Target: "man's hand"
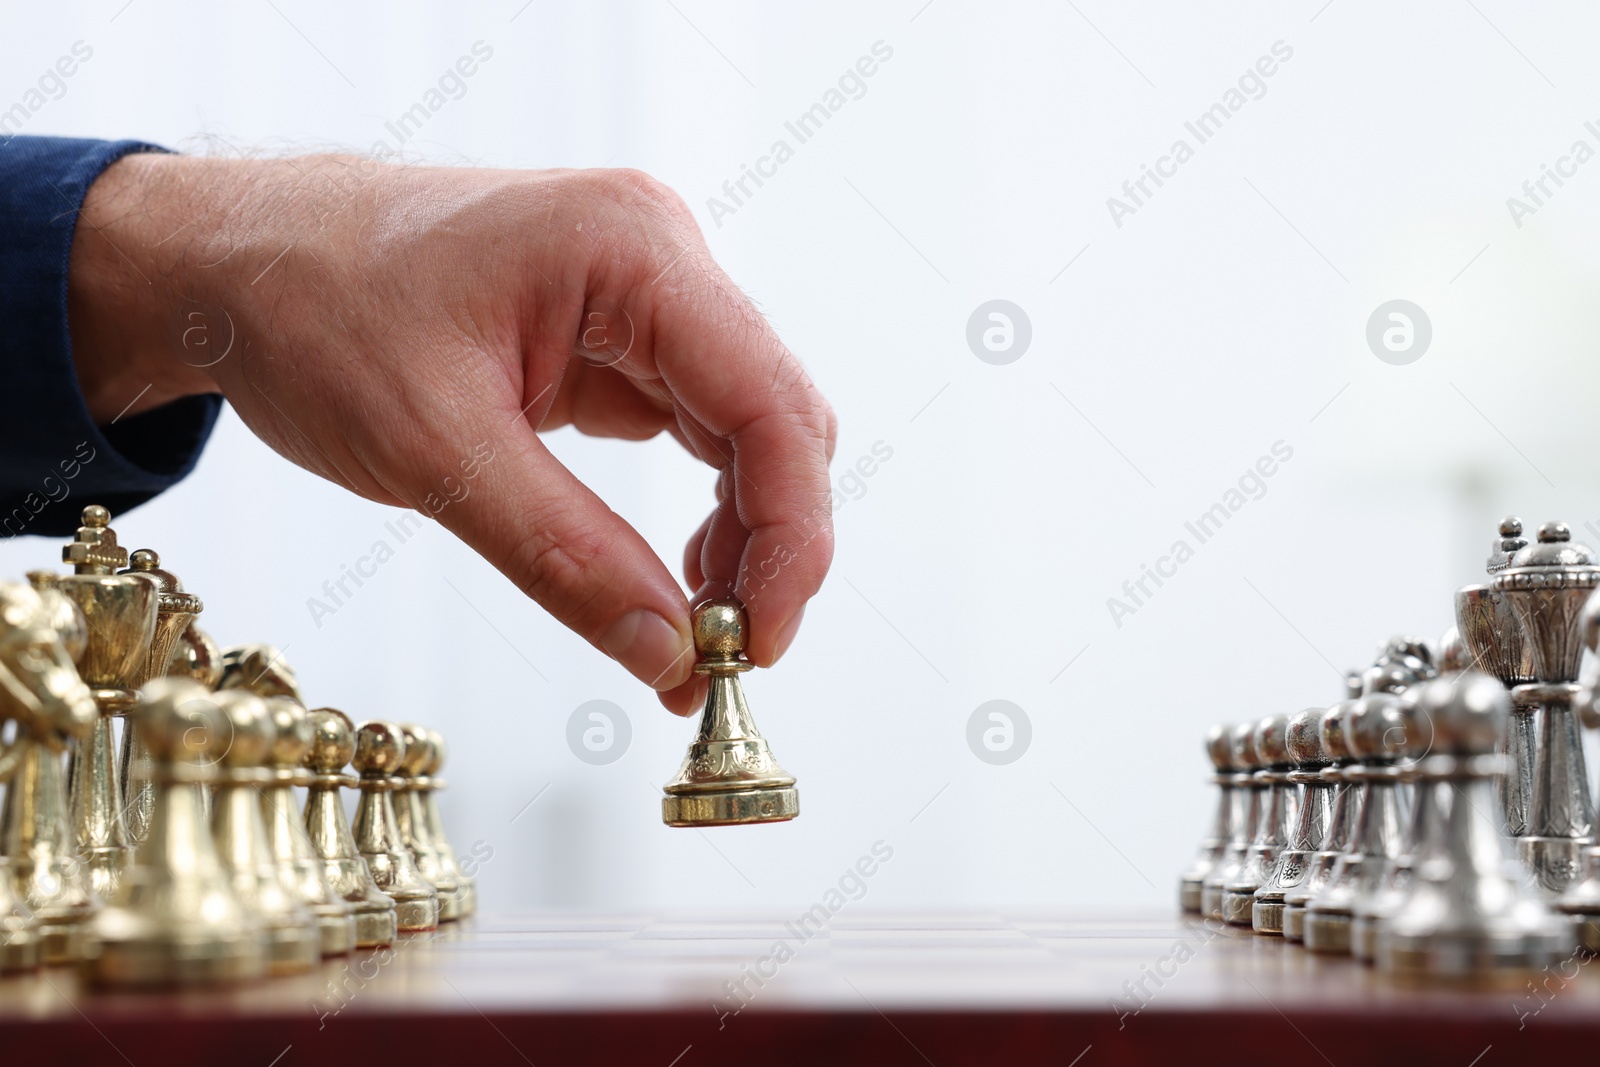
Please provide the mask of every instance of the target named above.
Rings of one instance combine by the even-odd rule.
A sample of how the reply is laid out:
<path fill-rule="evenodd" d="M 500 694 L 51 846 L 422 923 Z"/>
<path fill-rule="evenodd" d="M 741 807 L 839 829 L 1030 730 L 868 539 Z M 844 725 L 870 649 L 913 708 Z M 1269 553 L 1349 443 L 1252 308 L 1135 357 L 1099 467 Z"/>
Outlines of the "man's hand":
<path fill-rule="evenodd" d="M 588 434 L 643 440 L 665 429 L 718 472 L 715 508 L 687 545 L 684 575 L 700 595 L 732 589 L 751 611 L 750 659 L 767 666 L 786 650 L 832 559 L 829 464 L 835 441 L 835 417 L 800 365 L 711 257 L 686 206 L 645 174 L 625 171 L 507 171 L 395 167 L 344 156 L 243 162 L 138 154 L 115 163 L 91 188 L 75 236 L 70 273 L 71 328 L 80 381 L 97 422 L 151 408 L 183 395 L 220 390 L 256 434 L 288 459 L 371 500 L 431 513 L 561 621 L 655 689 L 668 709 L 685 715 L 698 699 L 685 595 L 642 537 L 549 453 L 534 431 L 571 424 Z"/>

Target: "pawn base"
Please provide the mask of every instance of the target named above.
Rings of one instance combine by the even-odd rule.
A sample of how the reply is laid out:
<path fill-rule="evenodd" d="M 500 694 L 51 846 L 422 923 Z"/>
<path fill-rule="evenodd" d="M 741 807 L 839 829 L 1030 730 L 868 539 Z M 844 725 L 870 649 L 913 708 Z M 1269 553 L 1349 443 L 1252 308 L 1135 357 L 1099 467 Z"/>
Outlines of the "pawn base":
<path fill-rule="evenodd" d="M 734 791 L 687 794 L 667 794 L 662 801 L 663 821 L 669 826 L 690 827 L 788 821 L 799 815 L 798 791 L 794 786 Z"/>
<path fill-rule="evenodd" d="M 1287 942 L 1300 943 L 1304 941 L 1305 918 L 1307 910 L 1305 904 L 1291 904 L 1286 902 L 1283 907 L 1281 931 L 1282 935 Z"/>
<path fill-rule="evenodd" d="M 423 932 L 437 929 L 439 922 L 439 907 L 438 898 L 432 894 L 409 899 L 396 899 L 394 915 L 397 929 L 403 932 Z"/>
<path fill-rule="evenodd" d="M 358 910 L 354 916 L 355 936 L 355 945 L 360 948 L 384 947 L 393 944 L 398 934 L 398 928 L 395 909 L 390 907 L 385 909 Z"/>
<path fill-rule="evenodd" d="M 1252 928 L 1257 934 L 1271 936 L 1283 936 L 1285 932 L 1285 916 L 1286 906 L 1282 900 L 1261 899 L 1257 898 L 1252 905 Z"/>
<path fill-rule="evenodd" d="M 1304 944 L 1307 950 L 1323 954 L 1336 955 L 1349 955 L 1351 951 L 1352 933 L 1352 917 L 1347 913 L 1307 909 L 1304 920 Z"/>
<path fill-rule="evenodd" d="M 1222 919 L 1229 925 L 1247 927 L 1253 926 L 1253 909 L 1255 902 L 1255 887 L 1247 888 L 1230 888 L 1225 891 L 1222 898 Z"/>
<path fill-rule="evenodd" d="M 350 911 L 342 909 L 329 909 L 325 911 L 318 910 L 316 917 L 320 954 L 323 958 L 346 955 L 354 949 L 357 938 L 355 917 Z"/>
<path fill-rule="evenodd" d="M 1204 876 L 1197 874 L 1184 876 L 1180 884 L 1180 908 L 1187 913 L 1200 913 Z"/>
<path fill-rule="evenodd" d="M 42 922 L 39 930 L 41 962 L 51 965 L 69 964 L 80 960 L 84 954 L 86 941 L 85 928 L 83 921 L 57 923 Z"/>

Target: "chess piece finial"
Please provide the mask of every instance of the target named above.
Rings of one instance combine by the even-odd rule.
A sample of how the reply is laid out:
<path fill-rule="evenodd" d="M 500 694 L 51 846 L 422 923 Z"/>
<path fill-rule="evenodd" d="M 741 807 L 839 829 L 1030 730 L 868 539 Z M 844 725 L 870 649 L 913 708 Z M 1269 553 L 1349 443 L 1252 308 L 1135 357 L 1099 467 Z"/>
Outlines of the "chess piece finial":
<path fill-rule="evenodd" d="M 93 504 L 85 508 L 74 540 L 63 548 L 63 560 L 73 565 L 73 574 L 55 576 L 53 586 L 74 603 L 85 619 L 88 639 L 77 669 L 98 705 L 99 717 L 87 737 L 73 746 L 69 776 L 71 816 L 78 849 L 88 867 L 93 891 L 105 900 L 115 895 L 116 885 L 132 856 L 122 812 L 124 804 L 118 756 L 110 718 L 130 713 L 137 704 L 137 688 L 146 678 L 158 617 L 160 590 L 154 581 L 117 570 L 128 562 L 128 552 L 118 544 L 107 509 Z"/>
<path fill-rule="evenodd" d="M 82 957 L 84 926 L 98 908 L 79 863 L 69 821 L 67 792 L 61 762 L 65 745 L 88 734 L 99 712 L 72 661 L 84 650 L 84 622 L 75 605 L 42 579 L 32 587 L 0 583 L 0 718 L 16 722 L 16 740 L 0 748 L 0 779 L 9 782 L 0 823 L 0 906 L 0 971 L 25 968 L 37 962 L 62 963 Z"/>
<path fill-rule="evenodd" d="M 1491 546 L 1490 554 L 1486 562 L 1486 572 L 1491 575 L 1496 574 L 1510 566 L 1512 557 L 1528 544 L 1522 536 L 1523 526 L 1519 518 L 1508 515 L 1499 525 L 1499 537 Z"/>
<path fill-rule="evenodd" d="M 433 842 L 443 861 L 453 874 L 460 888 L 462 917 L 469 917 L 475 913 L 477 898 L 475 881 L 464 869 L 447 835 L 437 797 L 438 792 L 448 787 L 447 783 L 439 776 L 446 754 L 445 739 L 439 731 L 429 727 L 426 732 L 430 741 L 430 758 L 422 769 L 424 785 L 419 785 L 418 789 L 423 798 L 424 813 Z"/>
<path fill-rule="evenodd" d="M 377 947 L 392 944 L 397 934 L 395 902 L 377 886 L 356 848 L 339 790 L 357 787 L 357 777 L 344 772 L 356 750 L 354 726 L 345 714 L 329 707 L 309 712 L 313 738 L 303 764 L 311 773 L 304 814 L 305 829 L 314 852 L 322 861 L 325 877 L 333 891 L 353 907 L 357 947 Z"/>
<path fill-rule="evenodd" d="M 164 675 L 169 668 L 172 652 L 184 632 L 204 609 L 199 596 L 185 592 L 177 576 L 161 568 L 159 555 L 152 549 L 139 549 L 130 554 L 128 570 L 121 572 L 138 576 L 153 583 L 158 591 L 156 624 L 145 666 L 132 684 L 141 685 L 148 679 Z M 149 760 L 139 744 L 137 731 L 125 729 L 122 733 L 119 762 L 125 829 L 130 843 L 135 845 L 147 836 L 149 815 L 153 798 L 153 785 L 148 781 Z"/>
<path fill-rule="evenodd" d="M 748 709 L 738 674 L 753 668 L 743 657 L 748 621 L 744 608 L 734 599 L 714 599 L 702 603 L 691 612 L 692 633 L 700 660 L 693 669 L 709 678 L 708 694 L 697 734 L 676 777 L 664 787 L 663 821 L 672 826 L 704 826 L 783 821 L 795 818 L 800 810 L 795 780 L 777 762 Z"/>
<path fill-rule="evenodd" d="M 1309 901 L 1326 888 L 1341 856 L 1352 851 L 1364 797 L 1364 785 L 1346 775 L 1356 760 L 1348 746 L 1344 723 L 1352 706 L 1361 698 L 1359 682 L 1349 698 L 1326 709 L 1318 720 L 1317 737 L 1323 757 L 1327 762 L 1317 775 L 1329 788 L 1327 825 L 1322 844 L 1310 856 L 1307 869 L 1298 886 L 1285 890 L 1281 932 L 1287 942 L 1303 942 L 1306 911 Z"/>
<path fill-rule="evenodd" d="M 192 622 L 185 629 L 174 646 L 165 675 L 193 680 L 210 690 L 217 688 L 222 674 L 221 650 L 213 638 Z"/>
<path fill-rule="evenodd" d="M 1564 956 L 1572 945 L 1572 925 L 1551 915 L 1526 882 L 1526 875 L 1500 829 L 1493 779 L 1507 770 L 1510 758 L 1498 752 L 1511 702 L 1502 684 L 1491 676 L 1471 671 L 1430 682 L 1417 692 L 1416 701 L 1433 728 L 1433 751 L 1419 766 L 1417 787 L 1434 791 L 1435 799 L 1413 861 L 1411 888 L 1404 902 L 1378 925 L 1377 964 L 1386 971 L 1437 979 L 1479 979 L 1491 971 L 1535 970 Z"/>
<path fill-rule="evenodd" d="M 1532 796 L 1526 832 L 1517 837 L 1519 850 L 1547 894 L 1558 895 L 1579 876 L 1584 849 L 1593 843 L 1595 817 L 1575 707 L 1582 688 L 1577 683 L 1583 649 L 1583 610 L 1600 582 L 1600 566 L 1590 548 L 1573 540 L 1564 523 L 1548 522 L 1539 527 L 1537 542 L 1517 550 L 1508 567 L 1493 578 L 1491 587 L 1508 599 L 1530 647 L 1535 681 L 1518 685 L 1513 691 L 1514 701 L 1539 706 L 1538 739 L 1532 781 Z"/>
<path fill-rule="evenodd" d="M 393 803 L 402 841 L 410 851 L 423 878 L 433 886 L 438 896 L 441 922 L 454 921 L 462 916 L 463 895 L 453 865 L 446 864 L 434 838 L 426 815 L 423 792 L 430 785 L 425 768 L 434 761 L 433 742 L 427 730 L 415 724 L 401 724 L 406 752 L 397 772 L 399 781 Z"/>
<path fill-rule="evenodd" d="M 309 713 L 300 703 L 287 696 L 263 697 L 276 730 L 276 739 L 267 758 L 272 777 L 260 790 L 259 802 L 269 848 L 282 883 L 315 920 L 318 932 L 320 953 L 324 957 L 344 955 L 356 947 L 356 927 L 353 908 L 329 885 L 324 864 L 311 845 L 292 787 L 311 785 L 311 775 L 302 765 L 314 741 Z"/>
<path fill-rule="evenodd" d="M 1206 751 L 1214 769 L 1212 782 L 1217 788 L 1217 799 L 1209 833 L 1202 843 L 1193 865 L 1182 877 L 1180 885 L 1180 906 L 1185 912 L 1200 913 L 1204 881 L 1220 859 L 1228 842 L 1234 790 L 1233 779 L 1232 749 L 1228 727 L 1218 724 L 1209 729 L 1205 742 Z"/>
<path fill-rule="evenodd" d="M 1342 771 L 1343 778 L 1356 784 L 1362 796 L 1349 850 L 1339 856 L 1326 884 L 1307 902 L 1303 933 L 1306 948 L 1319 953 L 1349 954 L 1356 906 L 1376 888 L 1386 863 L 1400 853 L 1406 819 L 1406 806 L 1395 761 L 1408 750 L 1395 742 L 1413 735 L 1405 714 L 1407 706 L 1398 693 L 1381 690 L 1370 692 L 1346 706 L 1342 723 L 1344 742 L 1356 762 Z"/>
<path fill-rule="evenodd" d="M 357 851 L 363 857 L 375 883 L 395 901 L 398 928 L 402 931 L 423 931 L 437 928 L 439 920 L 439 898 L 432 885 L 422 876 L 400 834 L 391 796 L 399 780 L 396 774 L 405 756 L 405 737 L 395 723 L 373 719 L 358 726 L 352 765 L 359 775 L 360 796 L 352 831 Z"/>
<path fill-rule="evenodd" d="M 91 981 L 118 986 L 209 985 L 258 977 L 267 965 L 261 925 L 242 906 L 217 855 L 201 798 L 232 738 L 226 718 L 207 689 L 188 679 L 162 678 L 148 682 L 130 725 L 144 735 L 144 744 L 151 757 L 155 795 L 149 835 L 138 851 L 135 863 L 116 896 L 91 924 L 83 968 Z"/>
<path fill-rule="evenodd" d="M 1304 885 L 1311 870 L 1313 857 L 1326 845 L 1335 785 L 1321 774 L 1330 763 L 1321 738 L 1321 727 L 1327 708 L 1309 708 L 1292 717 L 1286 728 L 1286 755 L 1294 768 L 1286 774 L 1291 788 L 1298 789 L 1297 815 L 1285 846 L 1255 894 L 1252 909 L 1252 927 L 1258 934 L 1283 935 L 1285 906 L 1288 894 Z"/>
<path fill-rule="evenodd" d="M 1230 815 L 1230 836 L 1219 860 L 1202 884 L 1201 915 L 1222 922 L 1226 886 L 1240 876 L 1246 861 L 1251 843 L 1255 840 L 1261 814 L 1265 807 L 1261 797 L 1267 787 L 1254 779 L 1254 772 L 1262 766 L 1255 747 L 1255 722 L 1234 724 L 1227 731 L 1233 769 L 1234 808 Z"/>
<path fill-rule="evenodd" d="M 262 697 L 243 689 L 218 690 L 211 698 L 226 717 L 231 742 L 220 760 L 212 826 L 219 858 L 243 907 L 260 922 L 266 936 L 268 969 L 273 974 L 300 973 L 313 967 L 320 955 L 320 938 L 315 921 L 282 878 L 264 825 L 258 791 L 273 784 L 274 771 L 266 765 L 276 741 L 277 730 L 270 708 Z"/>
<path fill-rule="evenodd" d="M 294 671 L 284 660 L 280 650 L 270 644 L 256 643 L 228 647 L 222 655 L 222 675 L 217 684 L 217 688 L 235 688 L 248 690 L 262 696 L 287 696 L 303 703 Z"/>
<path fill-rule="evenodd" d="M 1255 833 L 1238 876 L 1224 885 L 1223 920 L 1230 925 L 1252 927 L 1255 893 L 1271 875 L 1279 856 L 1288 844 L 1298 818 L 1299 789 L 1289 778 L 1295 764 L 1286 744 L 1290 717 L 1279 715 L 1261 719 L 1254 728 L 1254 746 L 1262 767 L 1254 772 L 1254 779 L 1266 787 L 1261 797 L 1266 809 L 1259 814 Z"/>

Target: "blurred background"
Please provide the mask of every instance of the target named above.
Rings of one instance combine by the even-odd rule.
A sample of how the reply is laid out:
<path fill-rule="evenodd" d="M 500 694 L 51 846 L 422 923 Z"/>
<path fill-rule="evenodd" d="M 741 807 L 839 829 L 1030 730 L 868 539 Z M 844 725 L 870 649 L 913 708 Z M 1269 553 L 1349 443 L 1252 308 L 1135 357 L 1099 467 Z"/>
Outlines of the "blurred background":
<path fill-rule="evenodd" d="M 207 604 L 202 624 L 224 644 L 267 640 L 283 649 L 313 706 L 437 725 L 451 741 L 444 808 L 459 852 L 476 852 L 485 909 L 804 909 L 880 839 L 894 854 L 869 884 L 870 907 L 911 909 L 1170 903 L 1209 815 L 1205 728 L 1338 700 L 1343 669 L 1362 666 L 1392 632 L 1434 639 L 1452 622 L 1452 590 L 1478 578 L 1499 516 L 1567 520 L 1577 539 L 1600 543 L 1595 296 L 1600 289 L 1598 10 L 1572 3 L 1530 9 L 1499 0 L 1393 5 L 1352 0 L 1233 4 L 977 3 L 947 0 L 787 5 L 675 0 L 598 4 L 503 0 L 479 5 L 108 0 L 12 8 L 0 48 L 0 110 L 22 99 L 61 55 L 92 51 L 15 133 L 144 138 L 194 153 L 285 154 L 335 147 L 466 166 L 643 168 L 677 189 L 694 210 L 714 253 L 804 362 L 839 414 L 835 568 L 785 661 L 745 678 L 752 711 L 802 790 L 803 817 L 783 826 L 696 831 L 663 827 L 658 799 L 694 730 L 432 522 L 402 544 L 388 525 L 402 514 L 355 498 L 278 458 L 227 412 L 197 472 L 177 489 L 114 522 L 125 545 L 153 547 Z M 672 568 L 713 499 L 713 477 L 665 437 L 639 446 L 560 433 L 550 447 L 642 532 Z M 395 553 L 332 614 L 312 602 L 381 540 Z M 29 536 L 0 543 L 0 574 L 59 562 L 58 544 Z"/>

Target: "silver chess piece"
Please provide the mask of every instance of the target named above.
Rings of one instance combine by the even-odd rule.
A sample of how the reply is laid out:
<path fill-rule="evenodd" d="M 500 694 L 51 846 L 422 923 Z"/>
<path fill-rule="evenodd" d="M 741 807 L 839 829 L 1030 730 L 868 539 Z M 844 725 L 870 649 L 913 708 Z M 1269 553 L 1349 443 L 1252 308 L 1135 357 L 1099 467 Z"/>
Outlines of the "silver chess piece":
<path fill-rule="evenodd" d="M 434 930 L 439 923 L 439 900 L 433 886 L 423 878 L 400 834 L 391 796 L 399 781 L 395 774 L 405 756 L 405 738 L 399 727 L 389 721 L 373 720 L 362 723 L 356 731 L 356 748 L 351 761 L 359 776 L 360 795 L 352 832 L 356 846 L 377 885 L 395 901 L 398 930 L 408 932 Z"/>
<path fill-rule="evenodd" d="M 441 922 L 454 921 L 462 917 L 464 900 L 461 886 L 456 876 L 454 863 L 447 864 L 433 836 L 426 812 L 423 792 L 430 784 L 424 768 L 433 761 L 434 753 L 431 738 L 425 729 L 414 724 L 401 725 L 405 741 L 405 754 L 398 770 L 399 783 L 393 802 L 401 838 L 409 849 L 423 878 L 433 885 L 439 897 L 439 918 Z"/>
<path fill-rule="evenodd" d="M 1539 528 L 1537 542 L 1516 551 L 1507 567 L 1493 578 L 1492 588 L 1509 599 L 1530 648 L 1536 681 L 1516 686 L 1512 699 L 1539 706 L 1539 733 L 1528 832 L 1517 837 L 1518 849 L 1542 888 L 1554 897 L 1567 888 L 1580 874 L 1583 850 L 1594 842 L 1594 814 L 1575 706 L 1581 687 L 1577 685 L 1583 647 L 1581 612 L 1600 581 L 1600 567 L 1592 550 L 1572 540 L 1565 524 L 1550 521 Z"/>
<path fill-rule="evenodd" d="M 356 750 L 354 726 L 344 713 L 327 707 L 310 712 L 313 739 L 304 764 L 311 773 L 304 814 L 307 833 L 315 854 L 320 857 L 328 883 L 354 910 L 357 947 L 379 947 L 394 943 L 397 932 L 395 902 L 377 886 L 356 848 L 341 796 L 341 789 L 357 787 L 356 776 L 344 772 Z"/>
<path fill-rule="evenodd" d="M 216 851 L 237 898 L 248 913 L 260 923 L 266 938 L 268 971 L 273 974 L 290 974 L 308 971 L 319 959 L 321 942 L 315 920 L 281 877 L 262 818 L 259 790 L 272 784 L 274 772 L 267 764 L 276 739 L 275 722 L 264 699 L 245 689 L 222 689 L 211 697 L 226 718 L 229 743 L 220 760 L 212 822 Z"/>
<path fill-rule="evenodd" d="M 1571 951 L 1573 928 L 1548 912 L 1502 831 L 1495 780 L 1511 766 L 1511 757 L 1498 751 L 1512 703 L 1501 682 L 1487 674 L 1469 671 L 1428 682 L 1414 696 L 1421 713 L 1432 725 L 1434 751 L 1418 766 L 1418 789 L 1435 791 L 1431 814 L 1412 864 L 1412 886 L 1402 905 L 1379 923 L 1376 958 L 1380 969 L 1402 975 L 1439 979 L 1481 979 L 1486 973 L 1538 969 Z"/>
<path fill-rule="evenodd" d="M 1554 908 L 1576 920 L 1580 945 L 1589 952 L 1600 952 L 1600 843 L 1584 850 L 1582 876 L 1570 885 L 1555 902 Z M 1600 594 L 1596 594 L 1587 602 L 1583 614 L 1584 640 L 1591 652 L 1600 652 Z M 1579 699 L 1580 717 L 1589 728 L 1600 728 L 1600 709 L 1597 705 L 1600 687 L 1592 682 Z"/>
<path fill-rule="evenodd" d="M 1228 728 L 1217 724 L 1207 734 L 1205 748 L 1214 768 L 1212 782 L 1217 788 L 1217 798 L 1210 831 L 1200 848 L 1193 865 L 1182 877 L 1180 885 L 1180 907 L 1186 912 L 1199 914 L 1204 881 L 1220 859 L 1229 839 L 1233 810 L 1237 802 L 1237 791 L 1233 784 L 1235 769 L 1232 762 L 1232 748 Z"/>
<path fill-rule="evenodd" d="M 1281 932 L 1286 941 L 1301 943 L 1304 939 L 1304 917 L 1309 900 L 1327 885 L 1339 857 L 1350 850 L 1359 818 L 1362 793 L 1356 782 L 1345 779 L 1344 773 L 1355 761 L 1346 744 L 1343 723 L 1345 714 L 1351 704 L 1360 697 L 1362 685 L 1360 673 L 1352 673 L 1346 676 L 1347 699 L 1322 712 L 1317 728 L 1318 740 L 1326 763 L 1318 775 L 1328 786 L 1328 825 L 1321 845 L 1309 858 L 1306 870 L 1296 886 L 1285 890 Z"/>
<path fill-rule="evenodd" d="M 1396 752 L 1386 742 L 1389 737 L 1403 736 L 1406 728 L 1401 697 L 1393 692 L 1377 691 L 1363 696 L 1345 709 L 1343 725 L 1346 745 L 1358 762 L 1343 771 L 1345 779 L 1355 782 L 1363 795 L 1350 850 L 1339 857 L 1326 885 L 1308 901 L 1304 923 L 1304 943 L 1308 950 L 1329 954 L 1347 954 L 1351 951 L 1352 927 L 1356 906 L 1376 887 L 1386 864 L 1400 853 L 1406 819 L 1406 799 L 1395 762 Z"/>
<path fill-rule="evenodd" d="M 129 725 L 141 732 L 150 758 L 154 795 L 149 834 L 137 851 L 135 861 L 118 894 L 91 923 L 82 969 L 91 981 L 118 986 L 208 985 L 254 978 L 265 972 L 266 956 L 260 924 L 242 907 L 217 856 L 202 804 L 202 794 L 216 774 L 218 761 L 231 739 L 226 720 L 206 688 L 190 679 L 162 678 L 148 683 Z"/>
<path fill-rule="evenodd" d="M 1321 773 L 1330 764 L 1321 739 L 1321 725 L 1327 709 L 1309 708 L 1289 719 L 1286 734 L 1286 748 L 1294 769 L 1287 773 L 1290 784 L 1299 791 L 1296 818 L 1285 848 L 1280 853 L 1268 876 L 1254 894 L 1251 925 L 1257 934 L 1280 935 L 1284 932 L 1284 913 L 1287 895 L 1304 885 L 1310 873 L 1314 856 L 1325 846 L 1331 824 L 1335 785 Z"/>
<path fill-rule="evenodd" d="M 1253 776 L 1267 788 L 1261 798 L 1265 808 L 1258 816 L 1255 836 L 1248 849 L 1238 876 L 1224 885 L 1223 918 L 1230 925 L 1251 927 L 1256 892 L 1269 878 L 1283 849 L 1287 847 L 1298 818 L 1298 786 L 1289 778 L 1295 763 L 1287 748 L 1288 716 L 1279 715 L 1264 718 L 1255 726 L 1254 745 L 1259 760 L 1263 765 Z"/>
<path fill-rule="evenodd" d="M 1260 766 L 1255 749 L 1253 723 L 1241 723 L 1230 728 L 1228 740 L 1232 753 L 1231 764 L 1236 769 L 1232 779 L 1234 807 L 1230 817 L 1229 838 L 1220 858 L 1202 884 L 1201 915 L 1219 921 L 1223 921 L 1223 905 L 1226 885 L 1237 878 L 1242 871 L 1250 845 L 1256 836 L 1258 816 L 1264 806 L 1260 800 L 1266 784 L 1256 782 L 1252 774 Z"/>
<path fill-rule="evenodd" d="M 1394 751 L 1400 782 L 1410 795 L 1410 813 L 1397 855 L 1386 861 L 1375 885 L 1355 904 L 1351 929 L 1351 955 L 1368 963 L 1376 958 L 1379 927 L 1383 919 L 1395 912 L 1409 896 L 1414 858 L 1435 816 L 1440 788 L 1436 783 L 1420 780 L 1419 763 L 1431 751 L 1434 741 L 1430 714 L 1417 702 L 1418 687 L 1408 688 L 1399 705 L 1400 727 L 1385 734 L 1384 744 Z M 1439 642 L 1440 677 L 1449 678 L 1460 672 L 1465 663 L 1465 651 L 1456 627 L 1449 628 Z"/>
<path fill-rule="evenodd" d="M 1508 598 L 1488 584 L 1472 584 L 1459 589 L 1454 597 L 1457 627 L 1473 669 L 1493 675 L 1509 689 L 1534 681 L 1531 648 Z M 1529 832 L 1536 750 L 1536 702 L 1516 700 L 1514 696 L 1500 750 L 1511 758 L 1511 769 L 1498 782 L 1508 833 L 1517 838 Z M 1500 539 L 1495 542 L 1485 568 L 1490 578 L 1507 569 L 1514 554 L 1526 546 L 1520 520 L 1508 516 L 1499 526 Z"/>

